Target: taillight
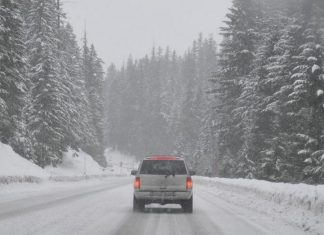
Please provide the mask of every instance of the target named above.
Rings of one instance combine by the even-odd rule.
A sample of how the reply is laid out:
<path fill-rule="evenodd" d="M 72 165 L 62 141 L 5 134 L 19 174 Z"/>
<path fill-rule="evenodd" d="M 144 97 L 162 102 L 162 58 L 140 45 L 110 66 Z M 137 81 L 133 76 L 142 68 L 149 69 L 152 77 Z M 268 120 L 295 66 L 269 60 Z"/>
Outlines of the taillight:
<path fill-rule="evenodd" d="M 191 177 L 187 177 L 186 182 L 186 189 L 189 190 L 193 188 L 193 183 Z"/>
<path fill-rule="evenodd" d="M 134 183 L 134 189 L 140 189 L 141 185 L 140 177 L 136 177 Z"/>

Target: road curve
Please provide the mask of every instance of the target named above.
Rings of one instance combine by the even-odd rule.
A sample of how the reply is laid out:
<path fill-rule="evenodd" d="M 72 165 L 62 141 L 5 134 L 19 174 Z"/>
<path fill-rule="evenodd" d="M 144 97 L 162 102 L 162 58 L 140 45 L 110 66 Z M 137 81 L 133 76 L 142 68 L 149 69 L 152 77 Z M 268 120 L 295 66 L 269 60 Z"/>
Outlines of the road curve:
<path fill-rule="evenodd" d="M 269 219 L 266 215 L 230 204 L 218 198 L 214 189 L 201 185 L 195 185 L 194 192 L 194 214 L 184 214 L 181 207 L 176 205 L 168 205 L 161 207 L 157 205 L 148 205 L 143 213 L 132 213 L 132 177 L 121 178 L 108 179 L 94 185 L 90 182 L 87 187 L 59 190 L 55 192 L 48 192 L 23 198 L 3 201 L 0 195 L 0 234 L 21 235 L 66 235 L 137 235 L 210 235 L 269 235 L 273 234 L 280 235 L 298 235 L 304 233 L 282 222 Z"/>

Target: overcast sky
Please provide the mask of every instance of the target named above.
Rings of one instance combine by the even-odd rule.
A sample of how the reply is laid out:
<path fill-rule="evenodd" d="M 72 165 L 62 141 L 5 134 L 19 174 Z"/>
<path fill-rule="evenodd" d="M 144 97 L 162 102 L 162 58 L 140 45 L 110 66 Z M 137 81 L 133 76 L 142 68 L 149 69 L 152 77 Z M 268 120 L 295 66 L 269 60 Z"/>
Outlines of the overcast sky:
<path fill-rule="evenodd" d="M 198 36 L 200 31 L 206 36 L 213 34 L 215 39 L 219 42 L 221 38 L 219 35 L 219 27 L 223 25 L 223 21 L 228 8 L 229 8 L 232 0 L 63 0 L 65 12 L 67 13 L 68 19 L 73 26 L 76 34 L 81 38 L 86 24 L 89 41 L 94 44 L 97 49 L 99 55 L 105 62 L 106 68 L 111 62 L 120 65 L 127 59 L 130 54 L 135 58 L 139 58 L 150 52 L 153 45 L 160 46 L 164 48 L 168 45 L 180 54 L 184 52 Z"/>

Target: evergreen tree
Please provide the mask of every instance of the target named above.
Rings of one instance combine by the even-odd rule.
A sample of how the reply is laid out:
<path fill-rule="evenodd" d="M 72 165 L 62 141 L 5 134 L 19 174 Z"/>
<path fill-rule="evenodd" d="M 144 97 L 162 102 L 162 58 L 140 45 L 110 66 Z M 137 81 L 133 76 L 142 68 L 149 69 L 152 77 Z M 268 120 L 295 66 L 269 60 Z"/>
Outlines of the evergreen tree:
<path fill-rule="evenodd" d="M 323 52 L 320 44 L 321 42 L 320 28 L 317 27 L 319 18 L 316 13 L 318 6 L 317 1 L 310 2 L 303 2 L 302 6 L 300 24 L 301 40 L 296 51 L 297 55 L 293 57 L 294 65 L 291 78 L 293 82 L 292 91 L 289 95 L 289 99 L 288 103 L 292 111 L 290 114 L 291 119 L 295 124 L 294 132 L 297 138 L 296 142 L 297 156 L 295 163 L 299 168 L 305 168 L 306 177 L 312 181 L 317 183 L 323 179 L 323 163 L 321 158 L 324 145 L 322 132 L 324 127 L 323 117 L 324 111 L 323 106 L 322 93 L 324 89 L 324 84 L 321 78 L 323 73 L 322 67 L 323 61 Z M 305 167 L 304 162 L 313 163 L 313 167 Z"/>
<path fill-rule="evenodd" d="M 245 176 L 250 173 L 249 165 L 252 161 L 248 159 L 247 153 L 244 149 L 244 132 L 248 131 L 249 127 L 241 121 L 245 112 L 239 103 L 241 95 L 244 94 L 244 83 L 247 83 L 250 78 L 249 74 L 253 69 L 253 64 L 255 49 L 259 39 L 258 30 L 259 27 L 258 22 L 260 12 L 256 3 L 252 0 L 245 1 L 243 0 L 235 0 L 229 14 L 227 14 L 228 20 L 225 22 L 227 26 L 222 28 L 222 33 L 224 37 L 220 59 L 221 70 L 215 78 L 216 86 L 215 92 L 219 100 L 219 103 L 216 112 L 218 112 L 218 127 L 219 153 L 220 159 L 216 160 L 224 167 L 224 171 L 218 174 L 225 176 Z M 230 171 L 225 170 L 230 168 Z"/>
<path fill-rule="evenodd" d="M 97 55 L 96 51 L 93 45 L 89 48 L 87 42 L 87 38 L 85 34 L 84 40 L 82 60 L 82 73 L 84 81 L 85 81 L 86 93 L 88 100 L 88 111 L 87 111 L 89 123 L 89 127 L 94 135 L 93 143 L 85 146 L 85 150 L 92 155 L 97 162 L 104 166 L 107 164 L 103 155 L 104 149 L 104 132 L 103 128 L 104 120 L 103 94 L 104 74 L 101 59 Z"/>
<path fill-rule="evenodd" d="M 30 132 L 35 155 L 33 161 L 43 167 L 50 164 L 55 166 L 62 161 L 62 152 L 66 150 L 67 145 L 64 141 L 64 136 L 66 125 L 68 121 L 66 116 L 68 104 L 65 96 L 67 88 L 64 83 L 63 79 L 60 75 L 60 69 L 58 45 L 59 41 L 57 37 L 57 14 L 55 2 L 51 0 L 34 0 L 28 14 L 27 50 L 30 54 L 28 60 L 30 67 L 29 75 L 31 79 L 31 103 L 29 107 L 28 128 Z"/>
<path fill-rule="evenodd" d="M 0 142 L 9 143 L 16 149 L 19 145 L 20 135 L 19 131 L 22 127 L 21 112 L 24 102 L 23 100 L 26 92 L 26 86 L 25 88 L 26 79 L 25 74 L 26 64 L 23 57 L 24 47 L 22 32 L 22 20 L 19 5 L 18 3 L 12 0 L 3 0 L 0 4 Z"/>
<path fill-rule="evenodd" d="M 118 78 L 116 65 L 111 64 L 108 69 L 106 74 L 104 90 L 104 94 L 105 126 L 105 145 L 113 147 L 116 145 L 116 139 L 111 136 L 117 136 L 119 132 L 117 128 L 118 126 L 118 107 L 121 107 L 120 99 L 118 90 L 120 91 Z"/>
<path fill-rule="evenodd" d="M 83 79 L 81 71 L 81 59 L 80 50 L 77 44 L 73 30 L 70 24 L 65 25 L 62 23 L 60 29 L 60 36 L 62 42 L 60 46 L 61 54 L 61 75 L 64 79 L 64 83 L 67 88 L 66 93 L 66 98 L 68 101 L 67 114 L 68 120 L 64 142 L 71 147 L 77 150 L 85 146 L 93 143 L 94 134 L 89 127 L 90 125 L 87 111 L 88 101 L 86 93 L 85 82 Z"/>

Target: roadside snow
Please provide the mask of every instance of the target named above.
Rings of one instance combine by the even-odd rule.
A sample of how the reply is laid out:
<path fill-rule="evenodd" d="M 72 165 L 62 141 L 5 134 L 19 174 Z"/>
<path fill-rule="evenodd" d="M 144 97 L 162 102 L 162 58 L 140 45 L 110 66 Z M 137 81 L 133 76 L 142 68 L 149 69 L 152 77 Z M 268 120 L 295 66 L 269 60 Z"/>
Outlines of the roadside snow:
<path fill-rule="evenodd" d="M 316 232 L 318 234 L 324 234 L 324 185 L 319 185 L 317 186 L 302 184 L 274 183 L 260 180 L 238 179 L 210 178 L 202 177 L 195 177 L 195 181 L 200 184 L 207 185 L 213 188 L 218 197 L 223 199 L 231 203 L 250 208 L 269 215 L 273 218 L 279 217 L 290 224 L 296 225 L 306 231 Z"/>
<path fill-rule="evenodd" d="M 22 157 L 18 154 L 14 152 L 10 146 L 0 142 L 0 184 L 7 184 L 27 182 L 38 182 L 46 180 L 63 181 L 79 181 L 91 177 L 91 178 L 121 175 L 129 175 L 132 168 L 133 170 L 134 162 L 134 158 L 109 149 L 105 153 L 106 158 L 109 163 L 108 167 L 106 168 L 101 167 L 91 156 L 81 150 L 77 151 L 70 149 L 64 153 L 62 163 L 56 167 L 48 166 L 43 169 L 30 161 Z"/>
<path fill-rule="evenodd" d="M 130 175 L 131 170 L 136 169 L 138 166 L 138 162 L 137 162 L 135 157 L 127 155 L 115 150 L 109 148 L 107 149 L 106 149 L 104 154 L 108 165 L 107 169 L 115 174 L 120 175 Z"/>
<path fill-rule="evenodd" d="M 51 177 L 62 176 L 85 176 L 100 175 L 104 174 L 104 171 L 102 167 L 96 162 L 95 162 L 91 156 L 81 150 L 77 151 L 70 149 L 68 151 L 64 153 L 63 158 L 62 164 L 56 167 L 49 166 L 45 168 L 45 169 Z"/>
<path fill-rule="evenodd" d="M 48 177 L 48 173 L 42 169 L 42 168 L 23 158 L 12 150 L 12 148 L 8 145 L 4 144 L 0 142 L 0 178 L 3 178 L 8 176 L 15 177 L 28 177 L 32 176 L 35 177 L 44 178 Z"/>

